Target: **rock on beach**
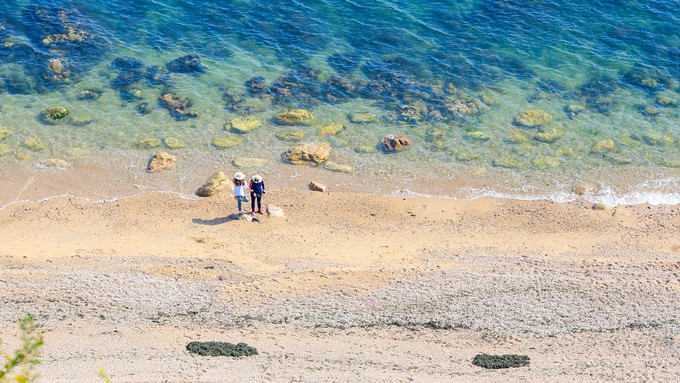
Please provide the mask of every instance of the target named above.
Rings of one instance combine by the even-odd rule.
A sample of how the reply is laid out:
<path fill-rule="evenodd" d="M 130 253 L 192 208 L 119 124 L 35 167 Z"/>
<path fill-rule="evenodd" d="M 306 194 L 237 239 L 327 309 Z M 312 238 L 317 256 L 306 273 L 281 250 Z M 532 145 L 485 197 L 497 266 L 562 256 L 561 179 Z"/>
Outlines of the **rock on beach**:
<path fill-rule="evenodd" d="M 208 178 L 202 186 L 197 190 L 195 194 L 202 197 L 208 197 L 216 194 L 222 191 L 226 188 L 228 183 L 228 179 L 225 173 L 221 172 L 216 172 Z"/>
<path fill-rule="evenodd" d="M 324 192 L 325 192 L 327 188 L 326 185 L 323 184 L 315 181 L 311 181 L 309 184 L 309 189 L 313 191 Z"/>
<path fill-rule="evenodd" d="M 148 164 L 147 169 L 150 172 L 158 172 L 173 169 L 177 161 L 176 157 L 165 152 L 160 152 L 153 155 Z"/>

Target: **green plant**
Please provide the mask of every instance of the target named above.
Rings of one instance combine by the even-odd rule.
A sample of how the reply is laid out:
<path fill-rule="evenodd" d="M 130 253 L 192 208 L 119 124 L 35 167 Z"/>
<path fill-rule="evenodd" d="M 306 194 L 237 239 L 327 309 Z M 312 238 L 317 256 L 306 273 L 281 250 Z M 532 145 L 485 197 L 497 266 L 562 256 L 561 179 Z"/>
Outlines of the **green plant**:
<path fill-rule="evenodd" d="M 519 367 L 528 366 L 530 362 L 530 358 L 526 355 L 507 354 L 503 355 L 478 354 L 473 358 L 472 364 L 483 368 L 492 369 L 501 369 L 513 367 Z"/>
<path fill-rule="evenodd" d="M 19 383 L 24 383 L 33 382 L 37 379 L 38 375 L 33 372 L 34 367 L 39 363 L 40 349 L 43 344 L 43 337 L 37 330 L 37 325 L 32 315 L 26 315 L 19 320 L 19 323 L 21 332 L 20 337 L 23 345 L 11 355 L 0 350 L 0 354 L 6 360 L 5 364 L 0 368 L 0 383 L 8 383 L 13 381 Z"/>
<path fill-rule="evenodd" d="M 112 383 L 109 376 L 108 375 L 102 367 L 99 367 L 98 370 L 98 375 L 104 382 L 105 383 Z"/>

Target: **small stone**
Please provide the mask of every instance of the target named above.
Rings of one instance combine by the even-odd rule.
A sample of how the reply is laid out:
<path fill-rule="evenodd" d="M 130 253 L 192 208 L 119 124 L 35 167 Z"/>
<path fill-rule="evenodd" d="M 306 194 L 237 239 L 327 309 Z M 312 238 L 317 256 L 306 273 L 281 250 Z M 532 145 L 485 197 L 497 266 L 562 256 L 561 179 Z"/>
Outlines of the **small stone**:
<path fill-rule="evenodd" d="M 97 89 L 84 89 L 79 92 L 77 96 L 79 100 L 87 101 L 91 101 L 96 100 L 101 96 L 103 92 L 101 90 Z"/>
<path fill-rule="evenodd" d="M 23 142 L 22 146 L 27 149 L 33 151 L 41 151 L 46 149 L 46 145 L 42 143 L 42 142 L 35 138 L 28 138 Z"/>
<path fill-rule="evenodd" d="M 305 133 L 300 131 L 292 131 L 288 132 L 277 132 L 275 135 L 277 139 L 288 142 L 298 142 L 303 140 L 305 136 Z"/>
<path fill-rule="evenodd" d="M 253 218 L 253 216 L 246 214 L 233 213 L 228 216 L 228 218 L 231 220 L 240 220 L 248 222 L 252 222 Z"/>
<path fill-rule="evenodd" d="M 528 128 L 535 128 L 549 124 L 552 120 L 552 116 L 549 114 L 541 110 L 528 110 L 520 113 L 513 121 L 516 125 Z"/>
<path fill-rule="evenodd" d="M 597 203 L 592 206 L 593 211 L 594 210 L 600 211 L 604 211 L 612 209 L 612 207 L 603 203 Z"/>
<path fill-rule="evenodd" d="M 581 196 L 588 194 L 591 194 L 597 191 L 596 187 L 592 185 L 580 184 L 578 184 L 573 186 L 572 191 L 575 194 Z"/>
<path fill-rule="evenodd" d="M 484 142 L 488 141 L 491 137 L 492 136 L 487 133 L 482 131 L 474 131 L 470 132 L 467 132 L 464 137 L 470 140 L 480 142 Z"/>
<path fill-rule="evenodd" d="M 602 154 L 611 152 L 615 150 L 616 146 L 613 140 L 609 139 L 605 140 L 603 140 L 598 142 L 592 147 L 591 152 L 595 153 L 596 154 Z"/>
<path fill-rule="evenodd" d="M 383 146 L 387 152 L 397 152 L 402 151 L 407 149 L 411 146 L 412 142 L 410 138 L 404 135 L 388 135 L 383 140 Z"/>
<path fill-rule="evenodd" d="M 378 120 L 378 116 L 374 114 L 368 113 L 352 113 L 348 115 L 348 120 L 353 123 L 358 124 L 364 124 L 373 123 L 377 121 Z"/>
<path fill-rule="evenodd" d="M 333 123 L 320 128 L 318 131 L 319 136 L 323 137 L 328 136 L 335 136 L 344 130 L 344 126 L 341 124 Z"/>
<path fill-rule="evenodd" d="M 54 106 L 46 109 L 45 112 L 46 117 L 47 117 L 52 120 L 58 120 L 62 119 L 68 115 L 70 111 L 66 108 L 62 106 Z"/>
<path fill-rule="evenodd" d="M 309 184 L 309 189 L 313 191 L 321 192 L 325 192 L 327 188 L 326 189 L 326 185 L 320 183 L 315 181 L 311 181 Z"/>
<path fill-rule="evenodd" d="M 653 117 L 658 116 L 661 112 L 659 109 L 650 105 L 642 105 L 637 108 L 640 112 L 640 113 L 646 116 Z"/>
<path fill-rule="evenodd" d="M 569 147 L 559 147 L 556 151 L 556 152 L 559 156 L 566 157 L 572 157 L 574 156 L 574 152 L 573 148 Z"/>
<path fill-rule="evenodd" d="M 181 138 L 173 137 L 166 137 L 162 140 L 167 148 L 172 149 L 178 149 L 185 148 L 185 146 L 184 142 Z"/>
<path fill-rule="evenodd" d="M 0 143 L 0 157 L 5 156 L 6 156 L 12 153 L 12 149 L 7 145 L 2 143 Z"/>
<path fill-rule="evenodd" d="M 277 123 L 287 125 L 296 125 L 303 124 L 307 123 L 316 119 L 316 117 L 307 110 L 303 109 L 294 109 L 278 114 L 275 119 Z"/>
<path fill-rule="evenodd" d="M 242 144 L 244 140 L 240 137 L 234 136 L 226 136 L 224 137 L 214 138 L 212 141 L 212 145 L 218 149 L 223 149 L 234 148 Z"/>
<path fill-rule="evenodd" d="M 612 156 L 608 156 L 607 159 L 612 163 L 616 165 L 625 165 L 630 164 L 634 161 L 633 160 L 632 158 L 623 156 L 614 155 Z"/>
<path fill-rule="evenodd" d="M 479 111 L 479 105 L 473 100 L 469 100 L 457 99 L 450 102 L 447 102 L 445 106 L 446 110 L 455 116 L 464 116 L 477 114 Z"/>
<path fill-rule="evenodd" d="M 567 105 L 564 109 L 568 117 L 573 118 L 580 114 L 581 113 L 585 110 L 585 106 L 581 104 L 569 104 L 571 105 Z"/>
<path fill-rule="evenodd" d="M 284 218 L 285 216 L 284 212 L 282 208 L 276 205 L 270 204 L 268 204 L 266 209 L 268 216 L 273 217 L 275 217 Z"/>
<path fill-rule="evenodd" d="M 266 166 L 268 164 L 269 160 L 261 158 L 247 157 L 239 157 L 232 160 L 232 164 L 237 167 L 248 168 L 258 168 Z"/>
<path fill-rule="evenodd" d="M 160 152 L 153 155 L 148 164 L 147 169 L 150 172 L 158 172 L 173 169 L 177 161 L 176 157 L 165 152 Z"/>
<path fill-rule="evenodd" d="M 657 96 L 655 100 L 655 102 L 658 106 L 665 107 L 674 107 L 678 106 L 678 102 L 675 100 L 668 97 L 661 96 Z"/>
<path fill-rule="evenodd" d="M 161 146 L 161 142 L 159 139 L 155 138 L 143 138 L 137 142 L 137 147 L 141 149 L 148 149 L 157 148 Z"/>
<path fill-rule="evenodd" d="M 228 184 L 228 179 L 225 173 L 221 172 L 216 172 L 208 178 L 202 186 L 197 190 L 195 194 L 202 197 L 208 197 L 216 194 L 220 192 L 225 189 Z"/>
<path fill-rule="evenodd" d="M 13 131 L 8 129 L 0 129 L 0 141 L 1 141 L 13 135 Z"/>
<path fill-rule="evenodd" d="M 293 164 L 298 164 L 313 163 L 320 164 L 327 160 L 331 151 L 330 145 L 327 143 L 317 143 L 313 144 L 300 144 L 291 148 L 282 155 L 282 158 L 286 161 Z"/>
<path fill-rule="evenodd" d="M 251 132 L 261 126 L 261 122 L 254 118 L 248 117 L 246 118 L 240 118 L 231 120 L 226 126 L 226 130 L 237 133 L 243 134 Z"/>
<path fill-rule="evenodd" d="M 41 165 L 44 167 L 50 168 L 65 169 L 70 167 L 70 164 L 66 161 L 62 159 L 52 158 L 41 161 Z"/>
<path fill-rule="evenodd" d="M 351 166 L 337 163 L 332 161 L 326 161 L 324 164 L 324 168 L 331 171 L 350 174 L 353 173 L 353 169 Z"/>
<path fill-rule="evenodd" d="M 28 153 L 22 152 L 17 152 L 15 155 L 15 159 L 19 160 L 20 161 L 26 161 L 31 160 L 32 156 Z"/>

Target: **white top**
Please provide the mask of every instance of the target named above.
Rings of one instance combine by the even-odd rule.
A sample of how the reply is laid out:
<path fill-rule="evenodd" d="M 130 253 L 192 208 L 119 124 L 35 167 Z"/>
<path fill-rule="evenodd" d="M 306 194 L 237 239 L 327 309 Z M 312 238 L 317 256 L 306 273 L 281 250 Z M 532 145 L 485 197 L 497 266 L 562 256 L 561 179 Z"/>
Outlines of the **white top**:
<path fill-rule="evenodd" d="M 245 190 L 246 192 L 247 186 L 245 185 L 234 185 L 234 196 L 244 196 L 246 195 Z"/>

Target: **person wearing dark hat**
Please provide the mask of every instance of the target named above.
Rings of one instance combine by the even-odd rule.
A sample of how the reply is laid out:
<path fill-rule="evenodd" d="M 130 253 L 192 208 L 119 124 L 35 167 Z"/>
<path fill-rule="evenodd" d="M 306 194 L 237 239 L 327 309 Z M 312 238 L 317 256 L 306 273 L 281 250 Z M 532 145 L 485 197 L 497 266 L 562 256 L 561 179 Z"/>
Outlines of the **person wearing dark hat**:
<path fill-rule="evenodd" d="M 265 194 L 265 186 L 262 177 L 259 175 L 254 175 L 251 180 L 249 187 L 251 196 L 251 214 L 255 214 L 255 203 L 257 199 L 258 215 L 259 214 L 263 214 L 261 207 L 261 203 L 262 195 Z"/>

